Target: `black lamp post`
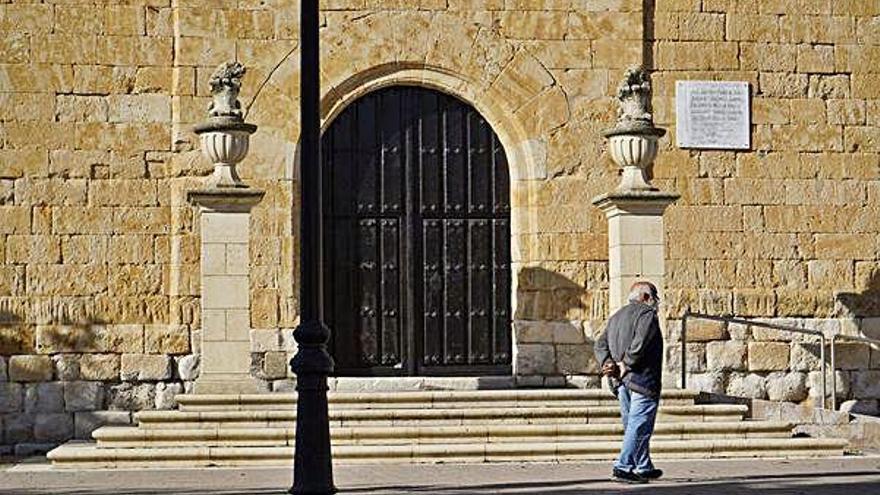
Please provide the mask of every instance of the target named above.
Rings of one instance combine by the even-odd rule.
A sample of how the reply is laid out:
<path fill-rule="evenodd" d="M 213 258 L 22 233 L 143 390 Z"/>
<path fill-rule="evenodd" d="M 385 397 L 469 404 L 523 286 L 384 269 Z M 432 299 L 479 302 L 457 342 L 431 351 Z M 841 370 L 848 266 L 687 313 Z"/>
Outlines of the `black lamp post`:
<path fill-rule="evenodd" d="M 299 349 L 290 364 L 297 377 L 297 389 L 298 393 L 293 486 L 289 492 L 296 495 L 327 495 L 337 492 L 333 482 L 327 395 L 327 377 L 333 370 L 335 364 L 325 348 L 331 332 L 323 323 L 322 300 L 321 165 L 320 151 L 319 0 L 301 0 L 300 46 L 301 60 L 301 158 L 300 162 L 301 212 L 300 243 L 301 247 L 300 308 L 300 324 L 293 333 Z"/>

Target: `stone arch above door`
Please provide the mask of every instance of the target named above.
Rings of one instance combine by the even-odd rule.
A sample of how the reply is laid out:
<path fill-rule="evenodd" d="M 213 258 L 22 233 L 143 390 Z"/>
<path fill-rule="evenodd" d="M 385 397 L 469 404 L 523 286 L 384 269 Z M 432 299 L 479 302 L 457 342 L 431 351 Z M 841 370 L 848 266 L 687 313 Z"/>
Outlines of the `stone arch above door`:
<path fill-rule="evenodd" d="M 487 120 L 499 136 L 508 154 L 512 180 L 542 179 L 546 177 L 546 141 L 550 131 L 563 125 L 570 117 L 566 96 L 549 71 L 526 49 L 515 45 L 487 26 L 454 14 L 436 14 L 427 23 L 425 15 L 409 12 L 379 16 L 370 16 L 347 23 L 344 29 L 327 29 L 322 31 L 322 109 L 325 122 L 329 122 L 345 106 L 367 92 L 386 86 L 398 84 L 425 86 L 451 94 L 473 105 Z"/>

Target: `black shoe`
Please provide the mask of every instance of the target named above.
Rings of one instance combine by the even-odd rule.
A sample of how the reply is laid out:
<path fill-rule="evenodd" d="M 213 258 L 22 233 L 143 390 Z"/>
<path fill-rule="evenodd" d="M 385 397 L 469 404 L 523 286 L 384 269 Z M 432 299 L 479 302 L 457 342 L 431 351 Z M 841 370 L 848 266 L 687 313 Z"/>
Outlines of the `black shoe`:
<path fill-rule="evenodd" d="M 640 476 L 646 479 L 651 480 L 655 480 L 661 478 L 664 474 L 662 470 L 655 468 L 644 472 L 636 473 Z"/>
<path fill-rule="evenodd" d="M 632 472 L 625 471 L 615 468 L 613 470 L 613 478 L 617 481 L 630 484 L 643 484 L 648 482 L 648 479 L 636 473 Z"/>

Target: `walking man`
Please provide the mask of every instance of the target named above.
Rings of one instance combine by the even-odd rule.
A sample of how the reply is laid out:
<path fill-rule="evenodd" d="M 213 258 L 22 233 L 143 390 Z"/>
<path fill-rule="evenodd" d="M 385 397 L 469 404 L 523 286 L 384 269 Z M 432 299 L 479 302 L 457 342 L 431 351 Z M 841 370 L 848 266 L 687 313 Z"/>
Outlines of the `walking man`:
<path fill-rule="evenodd" d="M 662 470 L 655 468 L 650 457 L 649 443 L 653 431 L 660 398 L 663 351 L 663 339 L 660 331 L 657 310 L 659 300 L 656 287 L 651 282 L 639 281 L 632 286 L 628 297 L 629 303 L 611 316 L 605 330 L 594 345 L 595 356 L 602 365 L 603 374 L 609 377 L 613 393 L 619 398 L 624 434 L 621 451 L 613 467 L 613 477 L 620 481 L 630 483 L 644 483 L 662 476 Z"/>

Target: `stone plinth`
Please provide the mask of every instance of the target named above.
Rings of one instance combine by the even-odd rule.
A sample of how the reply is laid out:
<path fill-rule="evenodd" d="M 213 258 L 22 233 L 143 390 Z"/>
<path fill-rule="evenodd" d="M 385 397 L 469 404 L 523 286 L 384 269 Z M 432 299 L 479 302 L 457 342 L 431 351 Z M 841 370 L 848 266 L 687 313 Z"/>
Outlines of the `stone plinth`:
<path fill-rule="evenodd" d="M 262 390 L 250 372 L 249 235 L 251 209 L 262 199 L 264 192 L 248 188 L 217 188 L 188 192 L 188 200 L 199 207 L 201 236 L 201 279 L 202 351 L 200 374 L 194 385 L 194 393 L 254 393 Z"/>
<path fill-rule="evenodd" d="M 606 214 L 609 224 L 609 311 L 612 312 L 625 304 L 630 286 L 638 280 L 647 280 L 653 282 L 661 292 L 661 301 L 665 275 L 664 262 L 665 257 L 663 215 L 665 208 L 678 199 L 679 194 L 650 190 L 636 190 L 632 191 L 617 191 L 594 198 L 593 203 Z"/>

